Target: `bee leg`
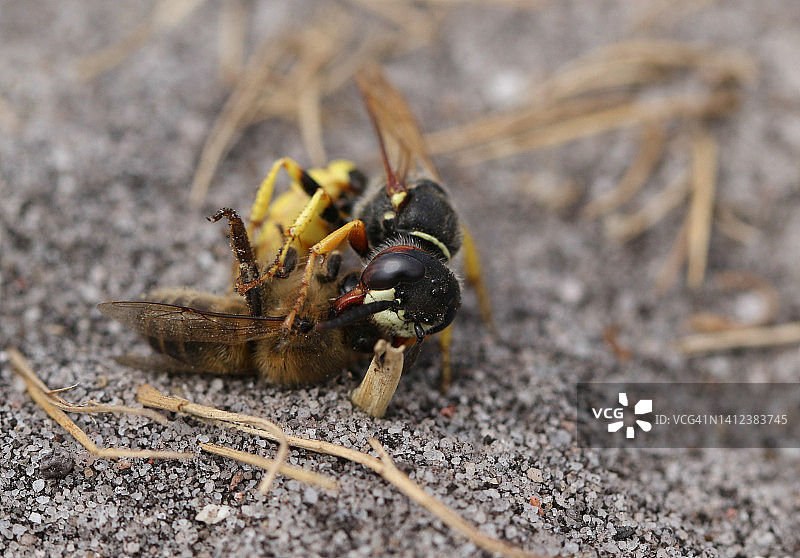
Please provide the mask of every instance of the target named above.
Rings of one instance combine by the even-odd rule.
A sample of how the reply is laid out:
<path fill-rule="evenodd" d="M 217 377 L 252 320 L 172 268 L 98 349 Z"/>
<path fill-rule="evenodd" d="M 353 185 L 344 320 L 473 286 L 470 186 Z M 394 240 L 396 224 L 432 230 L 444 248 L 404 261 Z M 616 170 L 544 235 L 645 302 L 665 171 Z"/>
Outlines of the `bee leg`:
<path fill-rule="evenodd" d="M 466 279 L 467 283 L 474 289 L 477 297 L 482 320 L 487 326 L 492 334 L 496 336 L 496 330 L 492 315 L 491 304 L 487 288 L 483 280 L 479 255 L 472 236 L 466 226 L 462 223 L 461 227 L 462 237 L 462 245 L 464 253 L 464 263 Z"/>
<path fill-rule="evenodd" d="M 355 250 L 360 253 L 366 252 L 368 248 L 366 233 L 363 222 L 358 219 L 347 223 L 311 247 L 303 276 L 295 303 L 292 309 L 283 323 L 286 328 L 291 328 L 296 315 L 300 310 L 307 296 L 308 290 L 313 274 L 314 267 L 319 256 L 325 257 L 347 240 Z"/>
<path fill-rule="evenodd" d="M 352 403 L 374 417 L 381 418 L 385 415 L 388 406 L 395 392 L 403 370 L 403 364 L 404 358 L 403 353 L 404 347 L 393 348 L 387 341 L 380 339 L 375 345 L 373 359 L 361 383 L 351 394 Z"/>
<path fill-rule="evenodd" d="M 317 276 L 320 282 L 325 283 L 329 283 L 335 281 L 338 277 L 340 271 L 343 259 L 341 253 L 337 252 L 333 252 L 327 259 L 326 266 L 324 273 L 319 273 Z"/>
<path fill-rule="evenodd" d="M 253 252 L 246 229 L 243 222 L 235 210 L 228 208 L 223 208 L 207 219 L 212 222 L 216 222 L 224 217 L 228 218 L 230 242 L 238 268 L 238 275 L 237 284 L 257 280 L 259 276 L 259 269 L 254 257 Z M 258 288 L 240 294 L 244 295 L 251 316 L 262 316 L 261 301 L 261 294 Z"/>
<path fill-rule="evenodd" d="M 285 157 L 275 162 L 259 187 L 251 210 L 249 232 L 256 248 L 256 253 L 260 253 L 263 248 L 260 233 L 261 228 L 266 221 L 277 175 L 281 168 L 285 169 L 292 181 L 293 186 L 301 189 L 311 198 L 303 212 L 294 225 L 295 232 L 288 231 L 285 237 L 284 242 L 275 263 L 267 276 L 272 276 L 275 272 L 284 262 L 288 248 L 303 232 L 308 223 L 312 218 L 306 212 L 316 215 L 329 222 L 333 228 L 340 226 L 344 221 L 338 211 L 333 205 L 328 193 L 324 189 L 319 181 L 311 175 L 315 172 L 324 174 L 323 181 L 334 179 L 328 176 L 334 173 L 341 182 L 343 170 L 338 167 L 351 167 L 352 163 L 335 165 L 332 163 L 329 169 L 307 171 L 291 158 Z M 298 226 L 302 218 L 303 226 Z"/>
<path fill-rule="evenodd" d="M 276 257 L 272 266 L 261 276 L 248 282 L 242 282 L 237 285 L 238 292 L 243 295 L 251 289 L 256 287 L 273 276 L 284 274 L 287 258 L 291 251 L 296 240 L 300 238 L 305 230 L 315 217 L 321 217 L 326 220 L 332 210 L 338 218 L 338 212 L 332 205 L 330 196 L 320 187 L 316 191 L 293 224 L 286 232 L 283 246 Z M 309 257 L 311 264 L 309 269 L 313 267 L 313 258 Z M 336 247 L 332 246 L 328 252 Z"/>

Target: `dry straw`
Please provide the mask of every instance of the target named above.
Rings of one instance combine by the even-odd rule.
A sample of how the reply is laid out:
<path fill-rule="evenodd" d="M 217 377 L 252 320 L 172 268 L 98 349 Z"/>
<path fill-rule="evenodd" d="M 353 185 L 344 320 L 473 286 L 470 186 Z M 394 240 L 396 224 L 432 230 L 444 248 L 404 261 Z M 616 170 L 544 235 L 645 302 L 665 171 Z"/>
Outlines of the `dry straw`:
<path fill-rule="evenodd" d="M 180 398 L 165 395 L 145 383 L 137 392 L 137 400 L 145 406 L 185 414 L 274 441 L 279 444 L 276 460 L 267 459 L 260 456 L 211 443 L 200 443 L 199 449 L 263 469 L 267 472 L 258 487 L 260 492 L 266 493 L 278 473 L 301 482 L 331 491 L 339 490 L 335 479 L 286 464 L 285 460 L 290 446 L 345 459 L 364 466 L 374 471 L 412 500 L 427 510 L 452 529 L 458 532 L 483 550 L 512 558 L 535 558 L 539 556 L 484 534 L 444 503 L 432 496 L 397 468 L 380 442 L 373 438 L 368 439 L 370 444 L 377 454 L 377 458 L 366 453 L 329 442 L 286 435 L 278 425 L 262 417 L 230 412 L 199 404 Z M 25 382 L 32 399 L 52 418 L 93 455 L 102 458 L 189 459 L 195 458 L 195 453 L 149 450 L 133 450 L 125 448 L 100 448 L 67 416 L 65 411 L 91 413 L 108 412 L 137 414 L 165 423 L 163 416 L 151 410 L 98 404 L 73 405 L 65 402 L 41 381 L 18 350 L 12 347 L 6 350 L 13 367 Z"/>

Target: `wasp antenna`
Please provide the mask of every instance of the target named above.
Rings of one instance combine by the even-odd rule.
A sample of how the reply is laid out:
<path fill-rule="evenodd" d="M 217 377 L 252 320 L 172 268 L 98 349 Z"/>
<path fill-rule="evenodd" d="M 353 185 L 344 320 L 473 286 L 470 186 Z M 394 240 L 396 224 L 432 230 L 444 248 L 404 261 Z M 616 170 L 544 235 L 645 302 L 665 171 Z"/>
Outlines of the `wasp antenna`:
<path fill-rule="evenodd" d="M 389 159 L 385 142 L 379 121 L 376 113 L 371 101 L 371 94 L 369 90 L 370 85 L 369 80 L 359 75 L 356 81 L 365 104 L 370 121 L 377 139 L 380 153 L 386 176 L 386 189 L 390 197 L 394 194 L 405 192 L 407 189 L 406 185 L 402 182 L 399 175 L 393 170 Z M 375 71 L 373 67 L 368 69 Z"/>
<path fill-rule="evenodd" d="M 383 136 L 375 114 L 371 110 L 367 110 L 377 138 L 380 153 L 386 176 L 387 184 L 387 192 L 391 195 L 406 191 L 406 186 L 402 184 L 398 176 L 391 167 Z"/>

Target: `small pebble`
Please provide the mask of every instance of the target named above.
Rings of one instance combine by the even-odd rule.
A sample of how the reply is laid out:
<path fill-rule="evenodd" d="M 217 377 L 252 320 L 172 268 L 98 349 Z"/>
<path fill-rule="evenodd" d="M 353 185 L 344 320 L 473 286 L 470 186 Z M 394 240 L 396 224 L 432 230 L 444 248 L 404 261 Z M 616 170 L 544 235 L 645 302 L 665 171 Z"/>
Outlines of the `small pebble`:
<path fill-rule="evenodd" d="M 213 504 L 208 504 L 196 515 L 195 520 L 211 525 L 216 524 L 224 520 L 231 514 L 232 510 L 229 506 Z"/>
<path fill-rule="evenodd" d="M 526 472 L 527 477 L 533 482 L 542 483 L 544 479 L 543 480 L 543 475 L 541 469 L 530 467 Z"/>
<path fill-rule="evenodd" d="M 49 457 L 43 460 L 40 465 L 39 470 L 42 477 L 46 479 L 63 479 L 71 472 L 74 466 L 74 460 L 71 454 L 64 452 L 55 452 Z"/>

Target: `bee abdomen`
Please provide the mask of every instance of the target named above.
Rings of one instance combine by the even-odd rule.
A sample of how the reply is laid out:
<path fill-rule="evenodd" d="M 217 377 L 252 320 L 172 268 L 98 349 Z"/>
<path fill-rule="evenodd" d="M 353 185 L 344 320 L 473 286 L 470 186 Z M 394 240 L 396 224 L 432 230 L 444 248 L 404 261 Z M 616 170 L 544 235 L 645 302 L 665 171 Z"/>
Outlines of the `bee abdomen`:
<path fill-rule="evenodd" d="M 147 340 L 153 349 L 169 356 L 200 371 L 219 374 L 242 374 L 254 371 L 250 357 L 250 350 L 247 344 L 233 345 L 228 345 L 221 343 L 173 340 L 162 337 L 147 336 Z"/>
<path fill-rule="evenodd" d="M 254 366 L 264 378 L 274 383 L 288 385 L 308 384 L 321 382 L 340 372 L 357 361 L 360 355 L 351 349 L 343 331 L 338 328 L 328 331 L 312 331 L 306 334 L 293 333 L 280 339 L 261 340 L 253 345 L 252 361 Z"/>
<path fill-rule="evenodd" d="M 240 374 L 254 371 L 250 356 L 252 351 L 248 344 L 229 344 L 214 342 L 205 342 L 183 339 L 174 332 L 171 336 L 163 335 L 146 336 L 148 342 L 154 350 L 171 357 L 199 371 L 221 374 Z M 188 307 L 202 311 L 238 314 L 247 314 L 246 307 L 240 299 L 222 296 L 186 289 L 159 289 L 149 293 L 147 298 L 155 302 Z"/>

